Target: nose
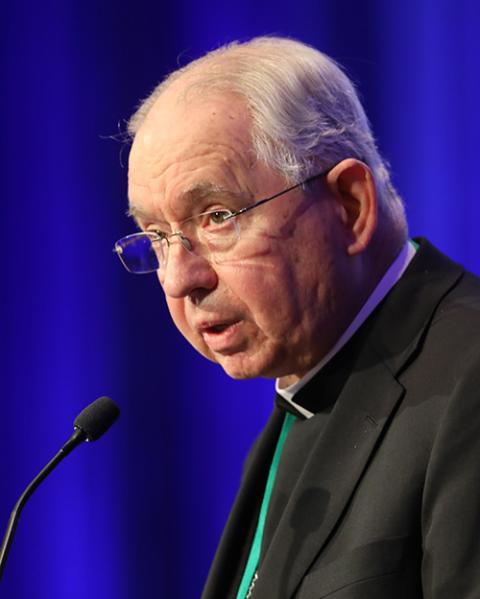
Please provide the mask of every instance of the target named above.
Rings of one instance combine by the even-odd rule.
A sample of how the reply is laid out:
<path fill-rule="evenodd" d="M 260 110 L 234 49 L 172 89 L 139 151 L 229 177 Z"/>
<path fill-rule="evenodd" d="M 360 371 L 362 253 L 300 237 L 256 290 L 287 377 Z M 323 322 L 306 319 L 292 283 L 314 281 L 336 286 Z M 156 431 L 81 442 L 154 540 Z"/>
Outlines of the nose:
<path fill-rule="evenodd" d="M 186 249 L 184 245 L 180 242 L 170 244 L 167 261 L 164 269 L 160 270 L 158 274 L 160 282 L 166 295 L 172 298 L 182 298 L 194 295 L 199 291 L 203 292 L 212 290 L 217 286 L 218 280 L 217 273 L 206 258 Z"/>

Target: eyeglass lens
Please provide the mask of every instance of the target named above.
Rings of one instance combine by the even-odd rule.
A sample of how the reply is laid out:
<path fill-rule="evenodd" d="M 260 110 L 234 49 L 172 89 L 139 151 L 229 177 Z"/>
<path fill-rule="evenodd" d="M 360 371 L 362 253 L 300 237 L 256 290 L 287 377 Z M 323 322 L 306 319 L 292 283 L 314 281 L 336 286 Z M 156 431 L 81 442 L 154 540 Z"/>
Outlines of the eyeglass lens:
<path fill-rule="evenodd" d="M 156 252 L 153 248 L 152 243 L 149 237 L 140 235 L 132 235 L 117 242 L 117 248 L 119 257 L 124 265 L 130 272 L 140 274 L 156 271 L 159 267 L 159 263 Z"/>

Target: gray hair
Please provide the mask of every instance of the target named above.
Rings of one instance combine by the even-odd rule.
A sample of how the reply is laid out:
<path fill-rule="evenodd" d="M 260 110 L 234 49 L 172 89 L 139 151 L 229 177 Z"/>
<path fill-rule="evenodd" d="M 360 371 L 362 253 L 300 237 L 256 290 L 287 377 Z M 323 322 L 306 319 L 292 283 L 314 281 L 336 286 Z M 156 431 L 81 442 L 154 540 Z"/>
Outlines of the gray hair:
<path fill-rule="evenodd" d="M 380 210 L 392 222 L 405 232 L 406 224 L 403 205 L 391 182 L 387 165 L 380 155 L 367 118 L 351 81 L 332 59 L 310 46 L 294 40 L 275 37 L 259 37 L 244 43 L 232 43 L 211 52 L 169 75 L 138 108 L 128 123 L 128 133 L 134 137 L 156 100 L 167 87 L 184 75 L 189 75 L 185 93 L 195 90 L 206 91 L 228 91 L 240 95 L 245 101 L 252 119 L 251 139 L 255 157 L 284 175 L 288 182 L 296 183 L 332 166 L 343 159 L 351 157 L 364 161 L 373 171 L 378 194 Z"/>

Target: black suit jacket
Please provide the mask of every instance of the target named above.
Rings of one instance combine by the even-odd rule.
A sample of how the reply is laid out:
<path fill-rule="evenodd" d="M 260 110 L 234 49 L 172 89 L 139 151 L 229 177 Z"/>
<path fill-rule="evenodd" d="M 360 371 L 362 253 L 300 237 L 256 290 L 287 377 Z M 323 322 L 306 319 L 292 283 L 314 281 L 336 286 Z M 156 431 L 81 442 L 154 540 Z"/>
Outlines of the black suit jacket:
<path fill-rule="evenodd" d="M 297 400 L 317 414 L 312 419 L 296 422 L 292 439 L 306 439 L 296 462 L 295 445 L 285 446 L 278 475 L 285 485 L 276 484 L 272 497 L 253 599 L 467 599 L 480 598 L 480 281 L 422 240 L 420 249 L 400 281 L 339 354 L 303 390 Z M 247 461 L 242 483 L 224 532 L 203 593 L 202 599 L 235 598 L 255 529 L 268 470 L 285 411 L 278 403 Z"/>

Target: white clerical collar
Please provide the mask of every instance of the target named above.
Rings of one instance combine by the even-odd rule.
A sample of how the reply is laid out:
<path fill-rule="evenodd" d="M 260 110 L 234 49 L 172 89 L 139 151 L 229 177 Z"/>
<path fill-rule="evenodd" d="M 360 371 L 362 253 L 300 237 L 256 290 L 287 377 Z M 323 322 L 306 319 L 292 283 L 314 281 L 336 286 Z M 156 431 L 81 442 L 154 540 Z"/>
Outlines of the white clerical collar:
<path fill-rule="evenodd" d="M 279 388 L 279 379 L 276 380 L 276 392 L 306 418 L 311 418 L 314 414 L 293 401 L 293 396 L 316 375 L 348 341 L 360 327 L 402 276 L 415 254 L 416 250 L 412 242 L 407 241 L 398 255 L 354 319 L 338 340 L 331 350 L 326 354 L 316 366 L 309 371 L 297 382 L 285 388 Z"/>

